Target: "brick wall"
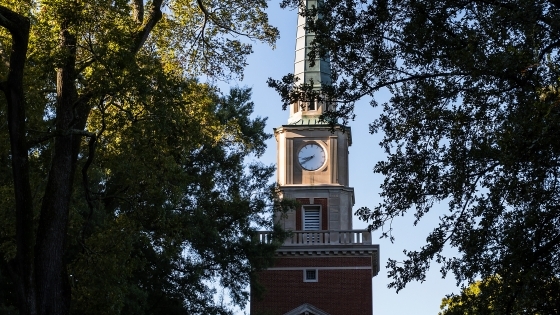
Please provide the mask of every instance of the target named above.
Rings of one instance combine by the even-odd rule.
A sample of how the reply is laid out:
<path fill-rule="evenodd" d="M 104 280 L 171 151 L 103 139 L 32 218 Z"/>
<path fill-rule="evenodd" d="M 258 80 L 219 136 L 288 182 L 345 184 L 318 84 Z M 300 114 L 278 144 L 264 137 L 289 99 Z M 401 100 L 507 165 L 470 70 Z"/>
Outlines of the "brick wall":
<path fill-rule="evenodd" d="M 311 304 L 332 315 L 367 315 L 372 313 L 371 257 L 351 257 L 330 256 L 326 257 L 303 257 L 299 258 L 279 257 L 273 269 L 260 272 L 258 276 L 260 284 L 266 288 L 261 301 L 251 298 L 251 315 L 265 314 L 270 315 L 281 315 L 305 303 Z M 318 269 L 318 282 L 303 282 L 303 271 L 304 267 L 324 267 L 328 269 Z M 338 267 L 359 267 L 370 267 L 366 269 L 330 269 Z M 274 268 L 293 268 L 301 268 L 297 270 L 274 270 Z"/>
<path fill-rule="evenodd" d="M 371 268 L 371 260 L 371 256 L 360 256 L 338 255 L 340 256 L 331 255 L 329 256 L 303 256 L 299 257 L 295 256 L 278 257 L 276 260 L 273 268 L 298 267 L 367 267 Z M 371 269 L 369 270 L 371 278 Z"/>

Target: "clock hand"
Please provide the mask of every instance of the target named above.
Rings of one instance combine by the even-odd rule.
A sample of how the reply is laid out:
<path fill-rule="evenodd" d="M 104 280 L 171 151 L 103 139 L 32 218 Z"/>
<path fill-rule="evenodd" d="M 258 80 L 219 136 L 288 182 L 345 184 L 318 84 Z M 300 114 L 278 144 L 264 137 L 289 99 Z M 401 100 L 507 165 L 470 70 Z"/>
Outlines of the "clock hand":
<path fill-rule="evenodd" d="M 302 160 L 301 164 L 305 164 L 306 163 L 314 158 L 314 155 L 308 157 L 302 158 Z"/>

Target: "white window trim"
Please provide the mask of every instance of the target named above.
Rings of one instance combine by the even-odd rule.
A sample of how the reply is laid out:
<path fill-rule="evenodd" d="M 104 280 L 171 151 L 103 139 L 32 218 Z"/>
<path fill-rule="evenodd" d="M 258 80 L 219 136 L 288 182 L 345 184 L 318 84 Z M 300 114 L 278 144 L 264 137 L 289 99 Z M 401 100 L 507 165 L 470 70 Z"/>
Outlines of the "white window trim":
<path fill-rule="evenodd" d="M 303 269 L 303 281 L 306 282 L 318 282 L 318 269 L 314 268 L 305 268 L 307 269 Z M 315 275 L 315 279 L 308 279 L 307 276 L 307 271 L 314 271 Z"/>

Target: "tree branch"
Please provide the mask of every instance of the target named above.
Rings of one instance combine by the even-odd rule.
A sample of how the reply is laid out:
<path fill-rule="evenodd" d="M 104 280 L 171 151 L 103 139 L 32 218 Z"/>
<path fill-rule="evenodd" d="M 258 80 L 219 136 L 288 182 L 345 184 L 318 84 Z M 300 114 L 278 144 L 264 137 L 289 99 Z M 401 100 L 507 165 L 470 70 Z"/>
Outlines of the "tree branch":
<path fill-rule="evenodd" d="M 161 9 L 162 4 L 164 0 L 154 0 L 151 5 L 151 10 L 147 22 L 143 24 L 143 26 L 138 31 L 135 36 L 134 45 L 133 43 L 132 52 L 133 54 L 137 53 L 144 44 L 152 30 L 162 17 L 163 15 Z M 142 0 L 134 0 L 139 2 Z"/>
<path fill-rule="evenodd" d="M 197 3 L 199 7 L 204 14 L 205 16 L 205 21 L 207 18 L 213 22 L 217 26 L 227 31 L 237 35 L 249 37 L 247 38 L 254 38 L 248 34 L 239 32 L 225 25 L 224 25 L 215 19 L 213 14 L 209 12 L 202 2 L 202 0 L 197 0 Z"/>
<path fill-rule="evenodd" d="M 545 54 L 549 53 L 555 48 L 559 47 L 560 43 L 560 39 L 556 41 L 552 43 L 551 43 L 540 52 L 538 57 L 538 61 L 542 60 Z"/>

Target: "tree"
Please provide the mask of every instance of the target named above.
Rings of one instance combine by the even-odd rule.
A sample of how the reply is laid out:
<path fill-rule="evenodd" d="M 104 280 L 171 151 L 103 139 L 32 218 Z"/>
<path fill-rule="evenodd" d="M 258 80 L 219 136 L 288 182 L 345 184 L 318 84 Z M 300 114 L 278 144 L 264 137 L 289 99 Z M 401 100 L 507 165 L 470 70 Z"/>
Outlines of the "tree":
<path fill-rule="evenodd" d="M 220 98 L 207 97 L 210 91 L 197 83 L 191 82 L 175 87 L 183 89 L 183 100 L 163 96 L 178 93 L 168 86 L 161 91 L 160 102 L 141 105 L 125 104 L 119 109 L 109 109 L 105 115 L 94 115 L 90 121 L 92 128 L 106 122 L 104 136 L 99 139 L 95 162 L 90 168 L 90 181 L 91 206 L 83 197 L 83 192 L 76 194 L 76 208 L 70 221 L 70 244 L 68 252 L 72 253 L 69 268 L 72 290 L 72 314 L 177 314 L 192 313 L 229 314 L 227 305 L 213 304 L 215 289 L 211 282 L 228 290 L 235 304 L 243 305 L 248 297 L 246 287 L 253 272 L 268 264 L 275 249 L 274 245 L 261 244 L 253 237 L 256 227 L 273 228 L 263 215 L 271 210 L 271 196 L 267 182 L 275 168 L 257 164 L 245 166 L 242 161 L 248 154 L 262 152 L 265 146 L 264 119 L 248 120 L 252 108 L 249 90 L 232 90 L 229 96 Z M 132 113 L 133 119 L 125 118 Z"/>
<path fill-rule="evenodd" d="M 462 289 L 461 295 L 457 296 L 451 296 L 443 298 L 440 308 L 443 311 L 438 313 L 438 315 L 466 314 L 483 314 L 491 312 L 492 306 L 487 304 L 481 309 L 471 306 L 475 303 L 471 302 L 462 302 L 481 298 L 481 291 L 480 287 L 483 281 L 477 281 Z M 467 309 L 463 309 L 466 304 L 472 305 Z"/>
<path fill-rule="evenodd" d="M 495 292 L 503 287 L 500 276 L 495 275 L 489 278 L 472 283 L 463 288 L 460 295 L 451 295 L 442 299 L 442 303 L 440 307 L 442 311 L 438 315 L 446 315 L 483 314 L 503 314 L 501 310 L 495 308 L 495 298 L 487 293 L 490 292 Z M 518 309 L 513 312 L 516 314 L 557 314 L 560 307 L 557 297 L 559 293 L 559 284 L 557 279 L 551 279 L 546 284 L 547 292 L 540 291 L 547 294 L 536 301 L 526 301 L 523 309 Z"/>
<path fill-rule="evenodd" d="M 381 144 L 388 158 L 376 164 L 375 171 L 384 175 L 381 204 L 373 209 L 361 208 L 357 212 L 361 219 L 370 222 L 370 229 L 384 228 L 382 236 L 392 238 L 390 223 L 396 218 L 412 211 L 417 223 L 436 204 L 447 204 L 447 211 L 440 214 L 440 222 L 427 237 L 426 245 L 417 250 L 405 251 L 407 258 L 402 262 L 389 260 L 391 287 L 401 291 L 409 281 L 423 281 L 432 261 L 440 262 L 442 274 L 453 273 L 458 283 L 469 282 L 499 274 L 502 281 L 487 294 L 495 298 L 494 309 L 509 315 L 534 303 L 546 304 L 544 288 L 551 278 L 558 278 L 560 271 L 560 159 L 560 144 L 557 140 L 560 123 L 559 91 L 560 5 L 557 1 L 503 1 L 499 0 L 439 1 L 410 0 L 380 1 L 325 1 L 302 12 L 308 16 L 320 15 L 321 19 L 308 19 L 308 29 L 317 33 L 309 59 L 329 55 L 334 75 L 333 83 L 316 96 L 338 101 L 338 108 L 326 114 L 325 119 L 352 120 L 354 101 L 386 87 L 392 94 L 390 101 L 382 105 L 372 101 L 372 106 L 382 106 L 384 112 L 370 124 L 370 132 L 384 132 Z M 281 93 L 285 105 L 310 93 L 308 82 L 294 82 L 292 75 L 268 82 Z M 459 251 L 458 257 L 445 257 L 441 252 L 446 245 Z M 295 1 L 284 1 L 284 5 L 299 5 Z"/>
<path fill-rule="evenodd" d="M 262 152 L 262 120 L 250 121 L 242 117 L 252 110 L 247 104 L 247 92 L 234 92 L 229 99 L 219 100 L 213 91 L 187 78 L 202 74 L 224 79 L 241 74 L 250 45 L 239 40 L 240 36 L 273 44 L 279 32 L 267 23 L 264 1 L 140 1 L 26 1 L 12 0 L 0 5 L 0 89 L 3 93 L 0 113 L 7 122 L 8 132 L 1 134 L 2 142 L 1 217 L 5 228 L 0 232 L 2 253 L 0 279 L 10 278 L 2 286 L 0 296 L 17 297 L 19 314 L 68 314 L 72 292 L 90 294 L 73 277 L 87 278 L 86 268 L 79 263 L 94 256 L 82 252 L 101 247 L 107 239 L 120 239 L 119 247 L 113 248 L 114 262 L 105 266 L 117 268 L 127 253 L 144 253 L 140 258 L 125 261 L 138 264 L 109 274 L 124 273 L 122 280 L 152 263 L 168 263 L 169 268 L 179 266 L 181 253 L 206 254 L 190 265 L 183 260 L 183 270 L 171 269 L 149 280 L 162 285 L 165 275 L 175 275 L 200 284 L 222 269 L 232 253 L 242 253 L 238 266 L 244 272 L 259 265 L 249 257 L 257 257 L 259 247 L 247 240 L 256 226 L 263 223 L 255 210 L 263 210 L 265 197 L 257 193 L 264 188 L 246 178 L 240 168 L 246 154 Z M 150 222 L 147 209 L 159 209 L 159 215 L 168 214 L 181 229 L 191 228 L 194 221 L 212 213 L 228 215 L 231 225 L 226 228 L 223 220 L 212 221 L 210 230 L 222 232 L 229 227 L 233 232 L 223 234 L 232 245 L 217 244 L 217 248 L 227 249 L 229 254 L 212 250 L 213 243 L 192 244 L 201 236 L 198 228 L 182 236 L 164 224 L 147 227 L 140 224 Z M 151 175 L 138 169 L 125 169 L 114 164 L 131 160 L 132 167 L 164 166 L 183 175 L 160 177 L 159 189 L 145 185 L 156 183 L 155 178 L 140 180 L 134 186 L 125 184 L 128 175 Z M 178 123 L 194 119 L 194 113 L 204 114 L 214 125 L 190 124 L 195 129 L 187 131 L 200 139 L 187 139 L 178 135 Z M 208 290 L 192 291 L 192 302 L 202 307 L 208 306 Z M 151 145 L 151 164 L 132 160 L 139 153 L 134 146 L 143 150 Z M 225 273 L 222 283 L 234 289 L 244 277 Z M 162 135 L 173 148 L 163 148 L 154 156 L 156 134 Z M 267 167 L 250 167 L 256 178 L 264 178 L 271 172 Z M 218 176 L 213 183 L 196 183 L 198 179 L 207 181 L 212 174 Z M 219 212 L 225 209 L 240 209 L 241 205 L 250 206 L 250 210 Z M 199 263 L 204 259 L 213 259 L 207 270 Z M 177 213 L 189 210 L 193 212 L 191 220 Z M 180 304 L 185 292 L 169 298 Z M 220 122 L 233 129 L 218 131 Z M 144 203 L 133 208 L 127 203 L 139 201 Z M 139 279 L 134 286 L 146 290 Z M 174 112 L 183 117 L 162 115 Z M 234 302 L 246 297 L 234 295 Z M 95 162 L 94 154 L 99 154 L 100 161 Z M 167 94 L 161 91 L 167 88 L 173 89 Z M 218 235 L 206 241 L 222 239 Z M 255 224 L 248 227 L 247 219 Z"/>

